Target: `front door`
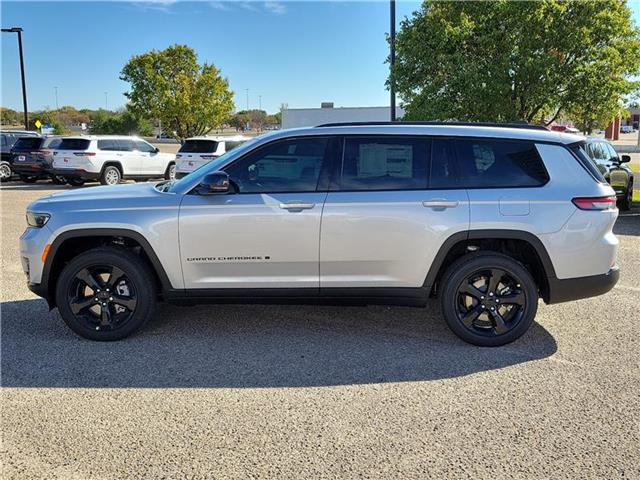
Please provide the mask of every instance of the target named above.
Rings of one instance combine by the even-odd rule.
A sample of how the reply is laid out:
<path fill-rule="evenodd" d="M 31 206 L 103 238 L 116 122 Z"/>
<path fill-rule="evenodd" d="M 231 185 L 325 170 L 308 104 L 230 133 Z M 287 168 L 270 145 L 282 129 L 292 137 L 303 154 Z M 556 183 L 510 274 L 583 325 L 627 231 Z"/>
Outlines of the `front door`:
<path fill-rule="evenodd" d="M 304 137 L 272 142 L 245 155 L 224 169 L 229 174 L 235 193 L 205 196 L 194 194 L 185 195 L 180 210 L 180 250 L 185 286 L 190 289 L 249 288 L 311 288 L 317 290 L 319 286 L 319 243 L 322 208 L 326 195 L 326 188 L 323 184 L 324 172 L 323 165 L 327 165 L 331 142 L 323 137 Z"/>

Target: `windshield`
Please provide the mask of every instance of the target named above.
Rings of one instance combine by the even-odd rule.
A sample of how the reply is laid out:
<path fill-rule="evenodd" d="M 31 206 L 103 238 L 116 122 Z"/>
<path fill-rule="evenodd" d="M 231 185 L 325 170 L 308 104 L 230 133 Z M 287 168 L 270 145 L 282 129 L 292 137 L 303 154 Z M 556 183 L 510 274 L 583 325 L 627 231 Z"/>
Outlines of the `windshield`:
<path fill-rule="evenodd" d="M 255 138 L 235 148 L 231 151 L 229 151 L 212 161 L 198 168 L 184 177 L 172 183 L 170 187 L 169 191 L 174 191 L 182 185 L 190 183 L 194 178 L 199 177 L 205 173 L 218 171 L 222 165 L 223 165 L 231 158 L 241 155 L 253 148 L 254 145 L 260 141 L 263 137 L 255 137 Z"/>

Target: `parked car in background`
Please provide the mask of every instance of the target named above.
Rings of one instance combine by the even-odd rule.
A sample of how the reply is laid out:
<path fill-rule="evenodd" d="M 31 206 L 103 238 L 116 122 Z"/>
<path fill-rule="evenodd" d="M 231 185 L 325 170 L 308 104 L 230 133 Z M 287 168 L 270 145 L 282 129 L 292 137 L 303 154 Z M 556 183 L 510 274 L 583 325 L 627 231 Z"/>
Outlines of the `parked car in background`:
<path fill-rule="evenodd" d="M 80 136 L 78 137 L 65 137 L 53 153 L 53 160 L 52 173 L 66 178 L 69 183 L 75 186 L 81 185 L 88 180 L 99 181 L 105 185 L 114 185 L 125 179 L 131 179 L 141 181 L 157 178 L 171 179 L 175 177 L 175 160 L 173 154 L 161 153 L 158 148 L 137 137 L 125 136 Z"/>
<path fill-rule="evenodd" d="M 618 201 L 618 205 L 621 210 L 628 210 L 632 207 L 632 203 L 634 179 L 634 172 L 626 165 L 632 158 L 628 155 L 619 156 L 612 144 L 607 141 L 600 138 L 591 137 L 587 139 L 585 146 L 585 152 L 594 163 L 605 179 L 615 190 Z"/>
<path fill-rule="evenodd" d="M 40 135 L 36 132 L 21 130 L 2 130 L 0 133 L 0 147 L 1 151 L 0 168 L 0 181 L 10 180 L 13 174 L 11 162 L 12 158 L 11 149 L 18 140 L 19 138 L 26 137 L 39 137 Z"/>
<path fill-rule="evenodd" d="M 31 203 L 27 210 L 27 228 L 20 241 L 22 263 L 30 289 L 58 309 L 63 320 L 76 334 L 95 340 L 117 340 L 132 334 L 150 319 L 159 300 L 184 304 L 207 302 L 268 303 L 399 304 L 434 308 L 428 297 L 439 296 L 443 315 L 452 331 L 467 342 L 484 346 L 504 345 L 523 335 L 533 323 L 540 300 L 556 303 L 603 294 L 613 288 L 620 276 L 616 260 L 618 241 L 612 230 L 618 214 L 614 192 L 583 151 L 585 138 L 532 127 L 447 124 L 339 124 L 276 132 L 253 139 L 178 181 L 90 188 L 81 192 L 60 192 Z"/>
<path fill-rule="evenodd" d="M 632 125 L 624 125 L 620 127 L 620 132 L 623 133 L 633 133 L 634 130 Z"/>
<path fill-rule="evenodd" d="M 233 149 L 250 139 L 251 137 L 238 135 L 230 137 L 211 137 L 207 136 L 190 138 L 181 146 L 176 155 L 176 178 L 181 178 L 186 175 Z"/>
<path fill-rule="evenodd" d="M 52 174 L 53 152 L 61 143 L 63 137 L 42 137 L 30 136 L 20 138 L 14 145 L 11 151 L 12 155 L 12 169 L 14 173 L 18 175 L 23 182 L 28 183 L 32 183 L 44 178 L 51 178 L 53 183 L 60 184 L 66 183 L 66 178 Z"/>

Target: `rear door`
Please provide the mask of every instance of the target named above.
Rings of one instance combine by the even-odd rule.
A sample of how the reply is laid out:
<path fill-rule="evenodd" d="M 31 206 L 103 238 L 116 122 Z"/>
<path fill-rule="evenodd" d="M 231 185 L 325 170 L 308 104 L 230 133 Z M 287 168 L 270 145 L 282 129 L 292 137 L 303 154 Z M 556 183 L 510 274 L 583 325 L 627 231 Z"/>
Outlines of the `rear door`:
<path fill-rule="evenodd" d="M 345 138 L 342 158 L 338 169 L 334 174 L 337 179 L 327 197 L 323 210 L 320 249 L 320 284 L 322 289 L 353 287 L 422 287 L 431 263 L 445 240 L 455 233 L 468 230 L 469 221 L 469 204 L 466 191 L 451 182 L 455 177 L 452 158 L 448 154 L 448 144 L 435 142 L 424 136 L 357 136 Z M 429 184 L 430 171 L 445 176 L 445 187 L 440 181 Z"/>
<path fill-rule="evenodd" d="M 54 168 L 59 169 L 83 169 L 87 167 L 87 160 L 88 156 L 94 156 L 95 152 L 88 152 L 92 140 L 83 138 L 64 138 L 58 147 L 53 151 L 53 160 Z"/>
<path fill-rule="evenodd" d="M 218 150 L 222 143 L 212 139 L 188 139 L 181 147 L 178 152 L 176 157 L 177 161 L 177 170 L 183 172 L 191 172 L 211 161 L 222 154 Z"/>
<path fill-rule="evenodd" d="M 116 155 L 120 161 L 123 167 L 123 172 L 125 176 L 142 176 L 146 173 L 143 168 L 143 159 L 136 149 L 137 148 L 133 140 L 128 138 L 120 138 L 116 140 L 119 149 Z"/>
<path fill-rule="evenodd" d="M 12 148 L 12 161 L 16 166 L 25 165 L 43 165 L 44 161 L 44 157 L 40 150 L 44 139 L 40 137 L 23 137 L 18 139 Z"/>

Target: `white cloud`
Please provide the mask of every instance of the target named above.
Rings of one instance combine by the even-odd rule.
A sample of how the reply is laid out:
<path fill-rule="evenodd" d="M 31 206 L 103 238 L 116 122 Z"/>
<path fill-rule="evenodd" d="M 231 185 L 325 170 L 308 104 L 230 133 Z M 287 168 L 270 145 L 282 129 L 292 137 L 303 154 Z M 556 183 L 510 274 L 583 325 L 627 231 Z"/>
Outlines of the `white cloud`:
<path fill-rule="evenodd" d="M 277 1 L 265 1 L 264 3 L 264 7 L 266 11 L 272 13 L 280 15 L 284 14 L 287 10 L 285 4 Z"/>

